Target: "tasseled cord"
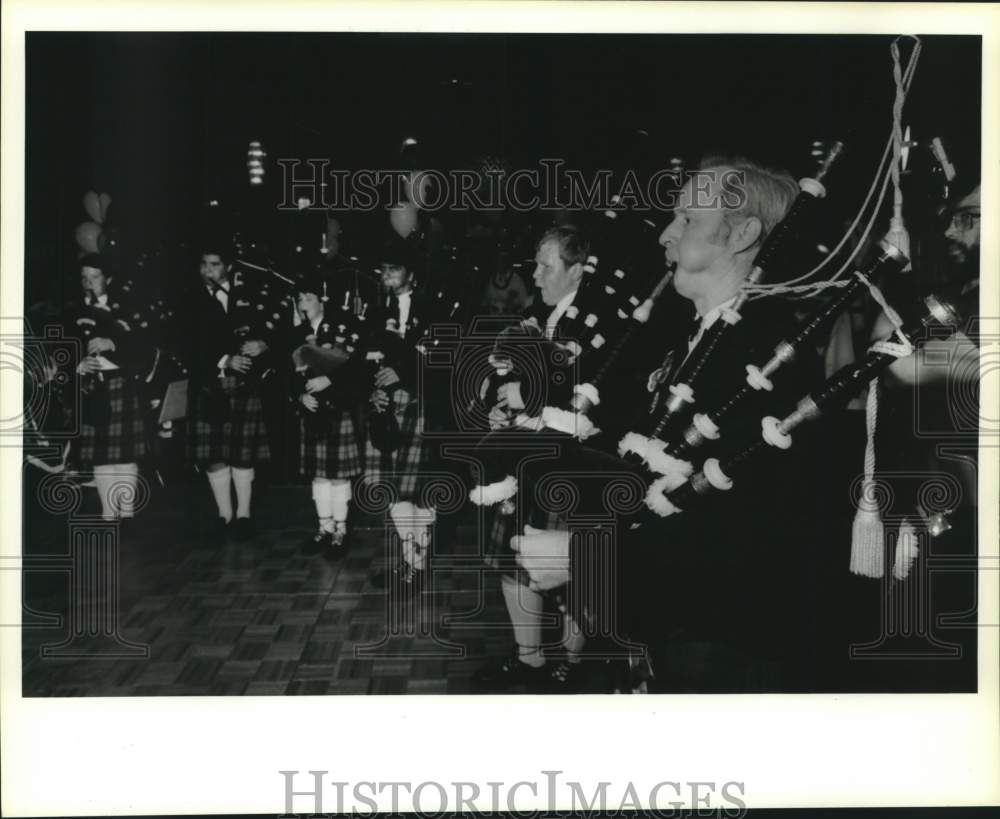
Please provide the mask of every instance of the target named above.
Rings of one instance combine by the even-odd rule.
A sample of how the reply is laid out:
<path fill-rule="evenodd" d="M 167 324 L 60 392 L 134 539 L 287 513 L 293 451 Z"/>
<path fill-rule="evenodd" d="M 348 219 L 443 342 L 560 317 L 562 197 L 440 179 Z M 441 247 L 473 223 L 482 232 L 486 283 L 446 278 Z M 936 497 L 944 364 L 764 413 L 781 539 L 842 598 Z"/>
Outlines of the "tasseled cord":
<path fill-rule="evenodd" d="M 880 578 L 884 576 L 884 529 L 879 510 L 876 496 L 874 439 L 877 422 L 878 392 L 878 376 L 870 381 L 866 407 L 866 445 L 864 459 L 864 478 L 858 510 L 853 523 L 850 568 L 852 573 L 871 578 Z M 896 341 L 883 340 L 872 345 L 872 351 L 891 354 L 899 359 L 913 353 L 913 345 L 902 332 L 902 319 L 887 302 L 878 287 L 857 273 L 868 287 L 872 297 L 895 327 Z M 901 530 L 896 552 L 896 572 L 904 559 L 900 554 L 904 548 Z M 915 535 L 905 546 L 915 548 Z"/>
<path fill-rule="evenodd" d="M 866 406 L 866 430 L 867 438 L 864 459 L 864 479 L 857 513 L 853 521 L 850 569 L 852 573 L 871 578 L 881 578 L 884 574 L 884 529 L 875 495 L 875 483 L 874 479 L 875 459 L 874 436 L 877 419 L 877 409 L 878 377 L 870 381 Z"/>
<path fill-rule="evenodd" d="M 893 158 L 890 170 L 894 189 L 893 212 L 888 233 L 886 239 L 896 246 L 905 256 L 910 257 L 910 237 L 903 220 L 903 197 L 900 182 L 900 176 L 903 164 L 902 153 L 904 141 L 902 125 L 902 112 L 906 94 L 903 84 L 898 45 L 894 41 L 891 46 L 891 52 L 893 63 L 893 75 L 896 91 L 893 107 Z"/>

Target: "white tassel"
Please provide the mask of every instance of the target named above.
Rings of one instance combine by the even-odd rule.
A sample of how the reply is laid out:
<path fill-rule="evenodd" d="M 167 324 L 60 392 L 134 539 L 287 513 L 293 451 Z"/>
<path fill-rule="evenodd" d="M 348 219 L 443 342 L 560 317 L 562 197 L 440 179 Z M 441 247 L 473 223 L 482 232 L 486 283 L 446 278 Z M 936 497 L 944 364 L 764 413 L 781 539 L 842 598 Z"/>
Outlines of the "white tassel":
<path fill-rule="evenodd" d="M 693 467 L 691 463 L 669 455 L 662 451 L 651 447 L 648 451 L 644 459 L 645 464 L 655 473 L 669 478 L 677 484 L 673 488 L 682 484 L 690 477 L 693 471 Z"/>
<path fill-rule="evenodd" d="M 669 501 L 665 494 L 670 491 L 678 487 L 671 485 L 671 478 L 668 476 L 664 476 L 651 484 L 647 493 L 646 500 L 646 506 L 660 517 L 666 517 L 682 511 Z"/>
<path fill-rule="evenodd" d="M 893 576 L 898 580 L 906 580 L 919 554 L 918 539 L 917 532 L 908 518 L 901 525 L 898 533 L 893 570 Z"/>
<path fill-rule="evenodd" d="M 693 472 L 692 464 L 664 453 L 666 443 L 658 439 L 651 439 L 637 433 L 630 432 L 625 434 L 619 443 L 618 452 L 621 457 L 630 454 L 638 455 L 650 470 L 660 475 L 669 477 L 673 485 L 666 491 L 670 491 L 684 483 Z"/>
<path fill-rule="evenodd" d="M 876 377 L 870 382 L 866 410 L 866 423 L 867 439 L 864 460 L 864 480 L 858 510 L 853 522 L 850 564 L 850 571 L 855 574 L 872 578 L 884 577 L 884 529 L 877 504 L 873 506 L 868 502 L 869 497 L 874 504 L 874 473 L 875 465 L 874 436 L 877 419 L 877 397 L 878 381 Z"/>
<path fill-rule="evenodd" d="M 578 413 L 553 407 L 545 407 L 542 412 L 542 422 L 550 429 L 571 435 L 582 441 L 600 432 L 586 416 Z"/>
<path fill-rule="evenodd" d="M 514 476 L 508 475 L 503 480 L 487 485 L 479 485 L 473 488 L 470 493 L 470 499 L 476 506 L 492 506 L 511 498 L 517 493 L 517 482 Z"/>

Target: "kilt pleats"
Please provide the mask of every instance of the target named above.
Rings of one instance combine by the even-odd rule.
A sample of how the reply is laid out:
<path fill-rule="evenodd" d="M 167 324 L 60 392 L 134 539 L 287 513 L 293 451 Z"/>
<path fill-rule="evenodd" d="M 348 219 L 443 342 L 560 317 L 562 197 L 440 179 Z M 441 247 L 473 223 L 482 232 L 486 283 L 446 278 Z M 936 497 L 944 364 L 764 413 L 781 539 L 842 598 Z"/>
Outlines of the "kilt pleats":
<path fill-rule="evenodd" d="M 84 417 L 100 418 L 101 422 L 81 423 L 79 435 L 71 447 L 70 458 L 75 465 L 85 467 L 108 464 L 137 462 L 146 455 L 148 448 L 146 424 L 137 390 L 129 383 L 124 375 L 104 373 L 104 381 L 91 393 L 83 396 L 82 401 L 93 403 Z M 98 401 L 104 405 L 97 407 Z"/>

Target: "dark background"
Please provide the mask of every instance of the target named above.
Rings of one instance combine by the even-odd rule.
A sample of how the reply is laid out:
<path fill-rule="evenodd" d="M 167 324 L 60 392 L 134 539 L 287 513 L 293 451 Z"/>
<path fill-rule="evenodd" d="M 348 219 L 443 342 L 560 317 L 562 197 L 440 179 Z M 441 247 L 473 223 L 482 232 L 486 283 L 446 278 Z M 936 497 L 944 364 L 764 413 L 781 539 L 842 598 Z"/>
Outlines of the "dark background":
<path fill-rule="evenodd" d="M 26 296 L 29 304 L 52 293 L 52 283 L 76 285 L 74 227 L 86 218 L 80 202 L 87 189 L 111 193 L 123 250 L 133 254 L 159 246 L 172 247 L 196 234 L 206 201 L 217 198 L 228 211 L 240 210 L 251 194 L 246 171 L 247 143 L 259 139 L 268 153 L 268 185 L 251 193 L 275 207 L 281 198 L 276 157 L 327 158 L 334 167 L 398 167 L 400 141 L 409 135 L 420 139 L 425 164 L 438 168 L 472 167 L 483 154 L 501 155 L 513 166 L 535 167 L 539 157 L 564 157 L 571 168 L 617 167 L 637 127 L 649 131 L 646 166 L 665 166 L 672 155 L 695 161 L 700 155 L 729 149 L 801 173 L 808 170 L 811 141 L 844 138 L 852 160 L 836 192 L 856 209 L 889 132 L 893 88 L 888 36 L 497 35 L 212 33 L 30 33 L 26 51 Z M 979 163 L 981 42 L 979 37 L 927 36 L 904 119 L 917 139 L 941 136 L 959 169 L 975 173 Z M 912 46 L 902 42 L 904 65 Z"/>

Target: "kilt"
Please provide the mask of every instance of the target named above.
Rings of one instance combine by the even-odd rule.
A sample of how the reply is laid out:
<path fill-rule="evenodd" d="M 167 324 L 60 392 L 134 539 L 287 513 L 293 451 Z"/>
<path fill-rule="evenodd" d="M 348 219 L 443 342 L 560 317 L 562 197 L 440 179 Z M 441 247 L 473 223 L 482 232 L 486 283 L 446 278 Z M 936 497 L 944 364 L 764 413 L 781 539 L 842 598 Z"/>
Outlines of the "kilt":
<path fill-rule="evenodd" d="M 106 406 L 94 411 L 91 415 L 102 416 L 102 423 L 96 424 L 81 423 L 80 431 L 71 448 L 69 460 L 78 467 L 137 462 L 146 455 L 148 446 L 145 419 L 137 390 L 122 373 L 104 373 L 104 385 L 93 393 L 82 397 L 85 402 L 106 402 Z"/>
<path fill-rule="evenodd" d="M 362 467 L 355 424 L 350 410 L 334 410 L 327 412 L 320 411 L 319 417 L 300 417 L 300 474 L 307 478 L 348 479 L 362 473 Z"/>
<path fill-rule="evenodd" d="M 213 395 L 204 387 L 195 391 L 189 420 L 188 453 L 190 459 L 199 464 L 222 463 L 239 467 L 249 467 L 271 460 L 261 398 L 257 392 L 249 389 L 235 389 L 236 379 L 232 376 L 225 376 L 222 394 Z M 223 420 L 211 411 L 212 402 L 223 402 L 227 412 Z"/>
<path fill-rule="evenodd" d="M 394 452 L 382 453 L 373 446 L 369 434 L 365 439 L 365 467 L 363 481 L 372 483 L 389 482 L 395 487 L 398 501 L 407 500 L 420 505 L 420 492 L 424 486 L 423 473 L 431 466 L 431 448 L 424 439 L 425 419 L 421 403 L 415 395 L 404 389 L 396 389 L 392 395 L 392 408 L 399 426 L 401 443 Z"/>

